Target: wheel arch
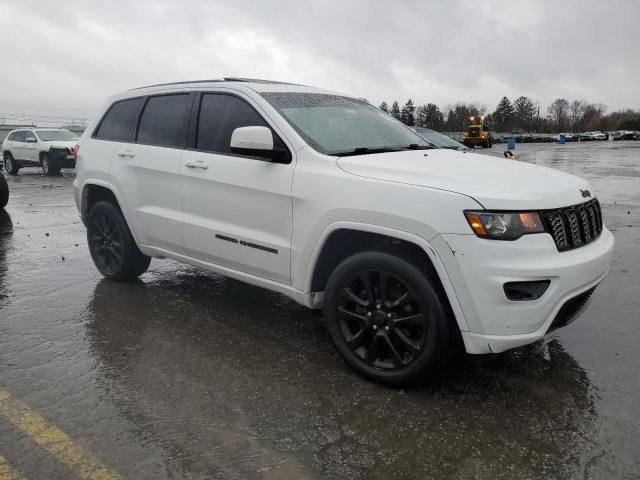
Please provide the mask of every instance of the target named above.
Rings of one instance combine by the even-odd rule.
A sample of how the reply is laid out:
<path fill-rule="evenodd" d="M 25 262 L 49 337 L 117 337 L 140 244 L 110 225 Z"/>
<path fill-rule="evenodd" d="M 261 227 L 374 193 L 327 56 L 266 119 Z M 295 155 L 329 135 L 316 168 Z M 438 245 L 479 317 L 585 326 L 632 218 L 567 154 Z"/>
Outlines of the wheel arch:
<path fill-rule="evenodd" d="M 394 254 L 418 266 L 433 280 L 438 293 L 442 295 L 449 309 L 451 316 L 455 320 L 460 331 L 468 331 L 468 326 L 451 281 L 442 261 L 434 247 L 426 240 L 414 234 L 377 225 L 357 224 L 346 222 L 339 222 L 328 227 L 321 236 L 310 258 L 305 291 L 311 292 L 312 298 L 321 299 L 327 281 L 331 273 L 340 262 L 349 256 L 362 251 L 372 250 Z"/>
<path fill-rule="evenodd" d="M 82 186 L 80 192 L 80 214 L 83 224 L 87 225 L 88 214 L 92 206 L 99 201 L 107 201 L 113 204 L 120 210 L 135 241 L 138 246 L 140 245 L 137 235 L 127 212 L 123 205 L 121 198 L 117 190 L 110 184 L 106 182 L 98 180 L 88 180 Z"/>

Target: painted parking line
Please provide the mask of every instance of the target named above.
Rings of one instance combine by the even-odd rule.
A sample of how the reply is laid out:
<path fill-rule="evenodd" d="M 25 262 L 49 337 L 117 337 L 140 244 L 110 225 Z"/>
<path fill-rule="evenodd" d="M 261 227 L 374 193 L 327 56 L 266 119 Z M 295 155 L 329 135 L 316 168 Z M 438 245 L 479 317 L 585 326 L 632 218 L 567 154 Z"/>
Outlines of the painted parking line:
<path fill-rule="evenodd" d="M 26 480 L 20 473 L 13 469 L 8 463 L 5 458 L 0 455 L 0 480 Z"/>
<path fill-rule="evenodd" d="M 121 480 L 120 475 L 100 463 L 98 459 L 77 444 L 66 434 L 56 427 L 50 424 L 40 415 L 21 402 L 15 399 L 7 392 L 0 388 L 0 414 L 30 437 L 35 443 L 48 451 L 60 461 L 68 466 L 83 480 Z M 5 477 L 0 476 L 0 480 L 5 480 Z"/>

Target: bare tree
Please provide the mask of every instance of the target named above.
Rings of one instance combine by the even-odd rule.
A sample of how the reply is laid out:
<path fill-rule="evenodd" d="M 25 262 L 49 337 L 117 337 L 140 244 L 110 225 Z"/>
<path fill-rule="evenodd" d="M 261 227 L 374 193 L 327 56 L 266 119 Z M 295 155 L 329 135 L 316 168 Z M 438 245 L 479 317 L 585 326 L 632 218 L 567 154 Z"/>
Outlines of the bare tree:
<path fill-rule="evenodd" d="M 581 126 L 583 118 L 587 105 L 586 101 L 576 99 L 571 102 L 569 106 L 569 111 L 571 119 L 572 128 L 574 133 L 580 129 L 577 127 Z"/>
<path fill-rule="evenodd" d="M 569 110 L 569 102 L 563 98 L 559 98 L 553 101 L 549 106 L 547 110 L 547 115 L 556 132 L 562 131 L 565 127 L 567 123 L 568 114 Z"/>

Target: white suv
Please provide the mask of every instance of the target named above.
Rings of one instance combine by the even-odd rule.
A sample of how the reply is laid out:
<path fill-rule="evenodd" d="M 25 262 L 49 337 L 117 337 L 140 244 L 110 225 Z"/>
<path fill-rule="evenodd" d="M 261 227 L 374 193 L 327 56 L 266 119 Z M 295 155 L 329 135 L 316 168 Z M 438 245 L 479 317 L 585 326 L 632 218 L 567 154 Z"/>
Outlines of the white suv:
<path fill-rule="evenodd" d="M 77 143 L 77 138 L 72 132 L 62 129 L 40 128 L 25 128 L 10 131 L 2 144 L 4 165 L 9 174 L 16 175 L 21 168 L 31 166 L 40 167 L 45 175 L 58 175 L 61 168 L 75 168 L 75 155 L 74 150 Z"/>
<path fill-rule="evenodd" d="M 331 337 L 344 359 L 365 377 L 389 384 L 403 384 L 438 368 L 461 338 L 468 354 L 499 352 L 533 342 L 578 316 L 609 269 L 615 239 L 603 224 L 599 205 L 587 181 L 559 171 L 498 158 L 435 148 L 400 122 L 362 100 L 305 86 L 256 80 L 228 79 L 160 85 L 132 90 L 111 98 L 80 140 L 74 190 L 76 203 L 87 229 L 90 252 L 100 273 L 113 280 L 132 279 L 146 271 L 151 257 L 170 258 L 285 294 L 307 307 L 322 308 Z"/>

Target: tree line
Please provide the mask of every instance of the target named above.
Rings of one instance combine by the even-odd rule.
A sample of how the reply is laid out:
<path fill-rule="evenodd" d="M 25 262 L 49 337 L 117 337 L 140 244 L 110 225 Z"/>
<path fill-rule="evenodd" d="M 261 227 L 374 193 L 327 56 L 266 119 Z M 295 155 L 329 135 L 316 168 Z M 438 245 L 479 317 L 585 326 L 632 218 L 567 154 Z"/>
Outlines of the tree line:
<path fill-rule="evenodd" d="M 593 131 L 640 130 L 640 110 L 627 109 L 606 113 L 606 106 L 599 103 L 595 104 L 579 99 L 569 101 L 563 98 L 556 99 L 542 112 L 539 102 L 523 95 L 512 100 L 505 96 L 498 103 L 495 111 L 488 113 L 485 105 L 474 103 L 458 103 L 446 107 L 443 112 L 437 105 L 430 103 L 416 106 L 411 98 L 402 106 L 395 100 L 389 105 L 385 100 L 378 107 L 409 126 L 424 127 L 439 131 L 463 131 L 468 127 L 469 117 L 485 115 L 492 130 L 499 132 L 543 132 L 548 133 Z"/>

